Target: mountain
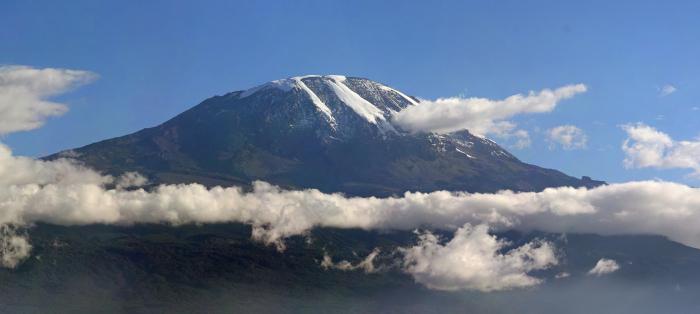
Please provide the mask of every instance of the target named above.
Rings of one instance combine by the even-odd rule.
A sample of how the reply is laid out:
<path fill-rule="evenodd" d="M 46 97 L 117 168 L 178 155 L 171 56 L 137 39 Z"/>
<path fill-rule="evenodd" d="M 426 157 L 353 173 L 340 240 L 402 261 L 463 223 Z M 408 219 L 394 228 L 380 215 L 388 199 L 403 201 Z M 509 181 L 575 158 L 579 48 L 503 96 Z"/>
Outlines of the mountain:
<path fill-rule="evenodd" d="M 285 252 L 251 239 L 252 226 L 236 223 L 170 226 L 161 224 L 62 226 L 38 223 L 30 229 L 33 256 L 14 269 L 0 269 L 0 312 L 133 313 L 249 312 L 260 313 L 574 313 L 607 312 L 620 313 L 697 312 L 700 252 L 662 237 L 646 235 L 610 236 L 505 231 L 496 235 L 511 247 L 542 239 L 554 243 L 560 262 L 551 269 L 532 271 L 542 284 L 529 288 L 487 293 L 474 291 L 434 291 L 423 286 L 402 269 L 401 249 L 418 244 L 420 236 L 412 231 L 315 228 L 307 234 L 287 238 Z M 337 76 L 305 76 L 273 81 L 254 88 L 213 97 L 157 127 L 52 155 L 46 158 L 72 157 L 104 172 L 117 175 L 130 170 L 147 175 L 154 184 L 196 182 L 208 185 L 247 185 L 258 179 L 289 188 L 311 188 L 354 195 L 388 196 L 406 191 L 461 190 L 487 193 L 502 189 L 533 191 L 552 186 L 596 186 L 604 182 L 569 177 L 561 172 L 524 163 L 492 141 L 465 131 L 448 134 L 411 133 L 392 124 L 392 114 L 420 101 L 399 91 L 367 79 Z M 357 265 L 375 251 L 374 272 L 323 267 L 327 257 Z M 620 270 L 602 277 L 590 276 L 589 271 L 601 258 L 615 259 L 621 266 Z M 441 239 L 450 239 L 452 231 L 432 230 Z"/>
<path fill-rule="evenodd" d="M 317 188 L 325 192 L 343 192 L 350 195 L 388 196 L 410 191 L 456 190 L 475 192 L 492 192 L 503 189 L 522 191 L 535 191 L 554 186 L 595 186 L 603 183 L 585 178 L 577 179 L 556 171 L 524 163 L 491 140 L 471 134 L 466 130 L 449 134 L 414 133 L 403 130 L 391 122 L 392 115 L 406 107 L 416 105 L 419 100 L 385 85 L 363 78 L 329 75 L 296 77 L 274 81 L 249 89 L 210 98 L 159 126 L 52 155 L 48 159 L 69 156 L 80 160 L 89 166 L 110 174 L 137 171 L 149 177 L 153 183 L 182 183 L 197 182 L 207 185 L 247 185 L 256 180 L 262 180 L 288 188 Z"/>

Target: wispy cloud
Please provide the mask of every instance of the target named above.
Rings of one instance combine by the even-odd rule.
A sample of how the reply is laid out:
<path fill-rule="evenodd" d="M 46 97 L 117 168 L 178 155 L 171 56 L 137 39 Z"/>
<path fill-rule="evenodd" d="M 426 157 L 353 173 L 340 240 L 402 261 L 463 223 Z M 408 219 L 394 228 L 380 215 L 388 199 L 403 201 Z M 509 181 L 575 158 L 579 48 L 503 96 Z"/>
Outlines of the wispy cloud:
<path fill-rule="evenodd" d="M 577 127 L 572 125 L 562 125 L 550 129 L 546 131 L 547 139 L 550 143 L 550 149 L 555 147 L 557 145 L 561 146 L 563 149 L 568 150 L 582 149 L 587 147 L 588 138 L 584 131 Z"/>
<path fill-rule="evenodd" d="M 659 95 L 662 97 L 667 96 L 676 92 L 677 90 L 677 88 L 675 86 L 668 84 L 663 86 L 659 89 Z"/>
<path fill-rule="evenodd" d="M 327 269 L 335 269 L 345 271 L 362 270 L 366 273 L 372 273 L 378 270 L 374 267 L 374 261 L 379 254 L 381 250 L 375 248 L 371 253 L 366 256 L 363 260 L 358 263 L 354 265 L 350 262 L 346 260 L 344 260 L 334 263 L 331 256 L 327 254 L 324 254 L 323 259 L 320 264 L 322 268 Z"/>

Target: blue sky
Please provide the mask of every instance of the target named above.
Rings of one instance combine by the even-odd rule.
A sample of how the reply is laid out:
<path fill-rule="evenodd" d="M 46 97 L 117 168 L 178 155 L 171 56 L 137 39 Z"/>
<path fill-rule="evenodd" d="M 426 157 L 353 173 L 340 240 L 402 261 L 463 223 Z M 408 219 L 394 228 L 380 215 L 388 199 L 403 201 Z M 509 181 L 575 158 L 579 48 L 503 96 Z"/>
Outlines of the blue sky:
<path fill-rule="evenodd" d="M 0 63 L 88 70 L 101 75 L 97 81 L 57 99 L 72 106 L 70 112 L 37 130 L 9 135 L 2 139 L 19 154 L 39 156 L 131 132 L 160 123 L 211 96 L 245 88 L 274 79 L 305 74 L 343 74 L 371 78 L 416 96 L 430 99 L 460 95 L 498 99 L 518 93 L 579 83 L 588 85 L 588 92 L 562 102 L 552 113 L 519 116 L 515 120 L 532 134 L 531 147 L 509 150 L 525 161 L 561 170 L 575 176 L 588 175 L 613 182 L 658 178 L 698 185 L 699 179 L 686 177 L 688 170 L 624 169 L 621 145 L 627 134 L 618 126 L 641 121 L 679 140 L 692 140 L 700 134 L 699 94 L 700 44 L 700 2 L 590 1 L 483 1 L 430 3 L 425 1 L 279 1 L 216 2 L 134 1 L 123 3 L 100 1 L 3 1 L 0 5 Z M 550 149 L 542 131 L 563 124 L 572 124 L 587 132 L 588 148 L 579 150 Z M 667 84 L 676 87 L 676 92 L 662 97 L 660 89 Z"/>

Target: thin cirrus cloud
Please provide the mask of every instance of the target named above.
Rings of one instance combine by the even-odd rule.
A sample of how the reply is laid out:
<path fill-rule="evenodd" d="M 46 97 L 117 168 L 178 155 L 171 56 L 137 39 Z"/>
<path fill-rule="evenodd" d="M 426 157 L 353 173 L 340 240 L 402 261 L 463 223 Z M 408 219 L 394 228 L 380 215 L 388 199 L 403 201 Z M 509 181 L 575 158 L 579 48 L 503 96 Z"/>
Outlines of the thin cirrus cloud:
<path fill-rule="evenodd" d="M 517 128 L 516 124 L 509 120 L 515 116 L 523 114 L 544 113 L 553 111 L 560 101 L 571 98 L 576 95 L 588 91 L 585 84 L 575 84 L 561 87 L 553 90 L 549 89 L 544 89 L 538 92 L 532 91 L 525 95 L 518 94 L 499 100 L 495 100 L 483 98 L 466 98 L 456 97 L 427 100 L 423 99 L 416 105 L 402 110 L 393 116 L 393 122 L 405 129 L 412 131 L 447 133 L 464 129 L 481 136 L 494 136 L 504 138 L 512 138 L 516 140 L 516 146 L 524 147 L 529 145 L 529 134 L 525 131 Z"/>
<path fill-rule="evenodd" d="M 622 145 L 622 149 L 625 154 L 624 165 L 627 168 L 650 168 L 669 169 L 676 168 L 692 170 L 691 176 L 697 177 L 700 176 L 700 140 L 687 140 L 677 141 L 673 139 L 667 134 L 643 123 L 622 125 L 622 129 L 627 133 L 627 137 Z"/>
<path fill-rule="evenodd" d="M 50 68 L 38 69 L 26 66 L 18 66 L 0 66 L 0 120 L 0 135 L 21 131 L 26 131 L 41 127 L 46 119 L 64 114 L 68 110 L 67 105 L 46 100 L 48 98 L 58 95 L 84 84 L 91 82 L 97 78 L 96 74 L 86 71 Z"/>
<path fill-rule="evenodd" d="M 31 254 L 31 240 L 24 230 L 39 222 L 62 225 L 161 223 L 170 225 L 235 222 L 253 225 L 251 239 L 284 249 L 284 238 L 306 234 L 315 227 L 412 230 L 423 227 L 456 231 L 448 242 L 439 241 L 431 232 L 422 233 L 419 243 L 402 249 L 402 268 L 418 282 L 431 288 L 445 290 L 468 289 L 486 291 L 501 290 L 534 285 L 542 281 L 530 271 L 551 267 L 558 262 L 553 245 L 535 240 L 504 252 L 504 243 L 488 232 L 510 229 L 528 231 L 597 233 L 605 235 L 624 234 L 657 234 L 694 247 L 700 247 L 700 190 L 671 182 L 648 181 L 611 184 L 591 189 L 564 187 L 546 189 L 540 192 L 522 192 L 474 193 L 439 191 L 428 193 L 406 193 L 402 196 L 389 198 L 355 197 L 324 193 L 314 189 L 286 190 L 264 182 L 255 182 L 250 192 L 234 186 L 207 188 L 199 184 L 163 185 L 147 190 L 132 187 L 144 184 L 145 179 L 131 172 L 118 177 L 106 176 L 68 159 L 44 161 L 13 155 L 10 147 L 0 144 L 0 266 L 14 267 Z M 374 254 L 358 265 L 328 261 L 325 266 L 337 269 L 374 271 Z M 478 258 L 479 264 L 452 263 L 459 258 Z M 48 116 L 40 113 L 35 120 L 40 122 Z M 27 127 L 15 127 L 10 131 L 21 131 Z"/>
<path fill-rule="evenodd" d="M 674 86 L 669 84 L 666 84 L 659 89 L 659 95 L 662 97 L 670 95 L 676 92 L 677 90 L 678 89 Z"/>
<path fill-rule="evenodd" d="M 546 133 L 547 139 L 550 143 L 550 150 L 556 146 L 561 146 L 565 150 L 573 150 L 586 148 L 588 140 L 587 136 L 583 130 L 573 125 L 562 125 L 549 129 Z"/>

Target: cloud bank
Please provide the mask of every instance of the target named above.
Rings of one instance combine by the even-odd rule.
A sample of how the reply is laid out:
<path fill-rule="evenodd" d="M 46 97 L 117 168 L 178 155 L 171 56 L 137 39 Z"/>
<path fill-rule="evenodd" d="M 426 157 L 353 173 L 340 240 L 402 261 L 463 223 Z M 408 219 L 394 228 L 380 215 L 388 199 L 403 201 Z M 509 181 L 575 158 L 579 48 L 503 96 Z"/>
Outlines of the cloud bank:
<path fill-rule="evenodd" d="M 693 176 L 700 176 L 700 140 L 690 141 L 675 141 L 669 135 L 642 123 L 623 125 L 622 128 L 627 134 L 627 138 L 622 145 L 622 149 L 625 154 L 624 165 L 627 168 L 653 168 L 668 169 L 672 168 L 691 169 Z"/>
<path fill-rule="evenodd" d="M 35 183 L 4 186 L 0 190 L 0 224 L 26 225 L 36 222 L 70 225 L 98 223 L 128 225 L 139 223 L 166 223 L 170 224 L 240 222 L 254 225 L 254 239 L 271 244 L 290 236 L 303 234 L 315 227 L 412 230 L 421 227 L 456 229 L 466 223 L 489 225 L 499 229 L 541 230 L 551 232 L 579 232 L 605 234 L 659 234 L 691 246 L 700 247 L 700 238 L 696 230 L 700 229 L 700 193 L 698 189 L 670 182 L 647 181 L 613 184 L 592 189 L 563 187 L 547 189 L 541 192 L 516 193 L 508 191 L 490 194 L 437 191 L 429 193 L 405 193 L 402 197 L 380 198 L 345 197 L 341 194 L 326 194 L 316 190 L 284 190 L 264 182 L 255 182 L 251 193 L 236 187 L 208 189 L 199 184 L 158 186 L 154 191 L 106 189 L 101 185 L 90 182 L 80 183 L 60 178 L 56 183 L 39 184 Z"/>
<path fill-rule="evenodd" d="M 47 118 L 61 115 L 67 111 L 67 106 L 63 104 L 49 101 L 47 99 L 94 80 L 97 76 L 91 72 L 75 70 L 48 68 L 40 69 L 24 66 L 0 66 L 0 136 L 13 132 L 33 130 L 41 126 Z"/>
<path fill-rule="evenodd" d="M 466 129 L 475 134 L 482 136 L 490 135 L 516 139 L 519 146 L 529 144 L 529 137 L 526 131 L 517 129 L 517 125 L 508 119 L 520 114 L 552 112 L 559 102 L 586 91 L 587 87 L 583 84 L 561 86 L 555 90 L 545 89 L 538 92 L 531 91 L 527 95 L 517 94 L 501 100 L 494 100 L 483 98 L 440 98 L 436 100 L 421 100 L 418 105 L 406 108 L 397 113 L 393 118 L 393 122 L 406 130 L 445 133 Z"/>

